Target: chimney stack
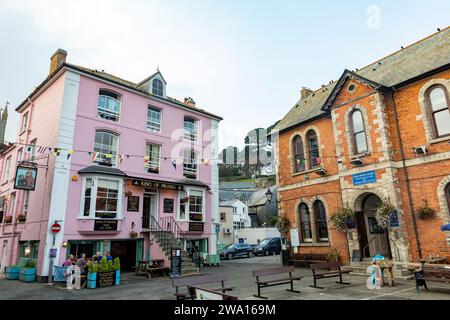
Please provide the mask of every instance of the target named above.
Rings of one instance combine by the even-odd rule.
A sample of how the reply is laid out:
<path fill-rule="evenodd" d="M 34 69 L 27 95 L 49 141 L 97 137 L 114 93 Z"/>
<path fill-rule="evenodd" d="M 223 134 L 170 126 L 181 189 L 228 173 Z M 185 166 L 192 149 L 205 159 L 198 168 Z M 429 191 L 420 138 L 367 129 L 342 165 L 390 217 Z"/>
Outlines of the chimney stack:
<path fill-rule="evenodd" d="M 67 53 L 66 51 L 62 49 L 59 49 L 52 55 L 51 60 L 49 75 L 52 75 L 62 64 L 66 62 Z"/>
<path fill-rule="evenodd" d="M 196 105 L 195 101 L 190 97 L 186 98 L 184 98 L 184 104 L 188 105 L 192 107 L 195 107 Z"/>
<path fill-rule="evenodd" d="M 306 98 L 314 92 L 310 89 L 305 87 L 302 87 L 301 90 L 301 99 L 305 99 Z"/>

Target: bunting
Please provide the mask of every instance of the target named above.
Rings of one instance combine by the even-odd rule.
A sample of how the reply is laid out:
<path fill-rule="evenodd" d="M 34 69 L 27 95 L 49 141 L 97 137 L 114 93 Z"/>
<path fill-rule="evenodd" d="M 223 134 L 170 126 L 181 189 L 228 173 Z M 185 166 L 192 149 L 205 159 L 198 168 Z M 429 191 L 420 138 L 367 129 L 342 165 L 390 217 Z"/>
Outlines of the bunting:
<path fill-rule="evenodd" d="M 73 153 L 73 150 L 68 150 L 67 153 L 67 160 L 69 160 Z"/>

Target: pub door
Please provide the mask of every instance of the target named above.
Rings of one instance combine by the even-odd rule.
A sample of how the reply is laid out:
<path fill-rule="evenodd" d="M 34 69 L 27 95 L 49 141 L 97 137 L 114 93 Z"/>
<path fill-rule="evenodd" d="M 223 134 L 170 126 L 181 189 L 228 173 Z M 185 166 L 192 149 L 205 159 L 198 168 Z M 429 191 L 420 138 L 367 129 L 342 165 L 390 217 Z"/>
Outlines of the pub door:
<path fill-rule="evenodd" d="M 368 246 L 368 239 L 366 225 L 365 219 L 365 215 L 363 211 L 359 212 L 355 212 L 356 218 L 356 224 L 358 235 L 359 246 L 360 250 L 361 258 L 362 259 L 365 257 L 370 257 L 370 250 Z"/>
<path fill-rule="evenodd" d="M 152 220 L 157 221 L 158 221 L 158 195 L 157 191 L 150 192 L 146 190 L 144 194 L 142 225 L 143 228 L 146 229 L 150 228 L 152 224 Z"/>
<path fill-rule="evenodd" d="M 119 257 L 122 271 L 133 271 L 136 263 L 136 245 L 137 243 L 135 239 L 130 241 L 111 241 L 110 253 L 113 258 Z"/>

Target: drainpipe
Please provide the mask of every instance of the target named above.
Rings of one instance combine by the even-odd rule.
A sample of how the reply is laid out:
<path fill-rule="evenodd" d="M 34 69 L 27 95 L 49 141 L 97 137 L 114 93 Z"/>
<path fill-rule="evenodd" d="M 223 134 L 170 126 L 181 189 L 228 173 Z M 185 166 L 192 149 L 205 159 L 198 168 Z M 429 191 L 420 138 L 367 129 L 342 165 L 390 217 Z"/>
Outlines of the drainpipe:
<path fill-rule="evenodd" d="M 405 176 L 406 188 L 408 198 L 409 208 L 412 219 L 413 227 L 415 233 L 416 243 L 418 249 L 419 259 L 422 259 L 422 253 L 418 230 L 417 226 L 416 219 L 414 212 L 414 207 L 413 205 L 408 171 L 406 167 L 406 163 L 404 151 L 402 138 L 400 132 L 398 117 L 394 96 L 395 92 L 395 87 L 392 87 L 392 92 L 391 99 L 392 97 L 393 107 L 394 118 L 397 134 L 399 139 L 399 143 L 402 161 L 402 168 Z"/>

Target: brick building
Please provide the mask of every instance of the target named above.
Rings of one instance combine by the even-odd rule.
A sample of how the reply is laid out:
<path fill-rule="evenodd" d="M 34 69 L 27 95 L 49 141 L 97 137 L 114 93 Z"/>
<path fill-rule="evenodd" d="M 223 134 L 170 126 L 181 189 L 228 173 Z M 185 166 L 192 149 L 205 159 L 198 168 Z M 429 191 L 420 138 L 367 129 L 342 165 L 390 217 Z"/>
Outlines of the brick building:
<path fill-rule="evenodd" d="M 279 200 L 280 214 L 290 219 L 291 227 L 299 231 L 300 245 L 294 252 L 303 253 L 327 253 L 333 248 L 338 248 L 343 261 L 373 256 L 379 253 L 400 262 L 414 261 L 434 255 L 450 258 L 450 233 L 442 231 L 440 227 L 450 222 L 450 28 L 449 27 L 356 71 L 345 70 L 339 80 L 314 91 L 302 87 L 300 99 L 278 124 L 276 130 L 279 135 L 277 140 Z M 339 232 L 328 219 L 339 209 L 346 207 L 353 209 L 355 213 L 355 223 L 345 232 Z M 396 208 L 389 228 L 386 233 L 379 227 L 375 218 L 376 210 L 382 202 L 391 204 Z M 425 202 L 436 211 L 435 216 L 428 219 L 420 219 L 416 212 Z"/>

